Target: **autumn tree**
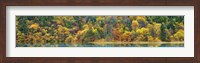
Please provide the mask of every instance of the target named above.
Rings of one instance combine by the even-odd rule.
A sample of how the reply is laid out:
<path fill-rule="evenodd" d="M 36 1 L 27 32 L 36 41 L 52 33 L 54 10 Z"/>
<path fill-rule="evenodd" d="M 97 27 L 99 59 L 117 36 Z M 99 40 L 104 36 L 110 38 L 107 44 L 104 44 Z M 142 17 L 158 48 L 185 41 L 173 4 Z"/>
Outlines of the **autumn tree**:
<path fill-rule="evenodd" d="M 184 41 L 184 30 L 179 30 L 179 31 L 175 33 L 177 34 L 174 34 L 175 39 L 179 41 Z"/>
<path fill-rule="evenodd" d="M 138 21 L 134 20 L 132 22 L 132 27 L 135 32 L 138 28 L 139 26 L 139 25 Z"/>

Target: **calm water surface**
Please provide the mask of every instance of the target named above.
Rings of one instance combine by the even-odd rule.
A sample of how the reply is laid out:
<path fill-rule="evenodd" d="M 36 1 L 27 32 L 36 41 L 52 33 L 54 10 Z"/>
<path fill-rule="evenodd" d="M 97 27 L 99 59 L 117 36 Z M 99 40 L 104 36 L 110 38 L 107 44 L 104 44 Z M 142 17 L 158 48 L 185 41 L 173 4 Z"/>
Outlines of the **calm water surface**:
<path fill-rule="evenodd" d="M 56 44 L 58 45 L 52 44 L 41 44 L 43 45 L 39 44 L 35 45 L 31 44 L 17 44 L 16 47 L 184 47 L 184 42 L 181 43 L 181 42 L 177 43 L 138 43 L 140 44 L 136 43 L 138 44 L 134 43 L 92 43 L 78 44 Z"/>

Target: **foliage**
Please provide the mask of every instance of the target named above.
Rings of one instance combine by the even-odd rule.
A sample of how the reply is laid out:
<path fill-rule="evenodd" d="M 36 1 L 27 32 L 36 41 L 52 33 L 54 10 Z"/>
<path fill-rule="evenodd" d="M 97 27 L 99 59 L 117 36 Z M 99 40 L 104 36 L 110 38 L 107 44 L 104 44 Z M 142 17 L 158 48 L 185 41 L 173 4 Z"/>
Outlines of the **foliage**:
<path fill-rule="evenodd" d="M 16 29 L 17 35 L 16 37 L 17 45 L 24 44 L 28 44 L 34 46 L 43 46 L 47 45 L 58 46 L 57 44 L 64 44 L 62 43 L 69 44 L 82 44 L 92 42 L 163 42 L 180 41 L 184 41 L 184 17 L 182 16 L 17 16 L 16 19 Z"/>

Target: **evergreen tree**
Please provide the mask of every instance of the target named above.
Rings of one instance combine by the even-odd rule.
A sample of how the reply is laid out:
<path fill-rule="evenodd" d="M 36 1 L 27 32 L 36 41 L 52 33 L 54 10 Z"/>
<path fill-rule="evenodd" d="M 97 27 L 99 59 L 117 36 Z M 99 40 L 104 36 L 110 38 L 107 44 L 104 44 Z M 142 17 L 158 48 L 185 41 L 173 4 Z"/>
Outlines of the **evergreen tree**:
<path fill-rule="evenodd" d="M 165 31 L 167 28 L 165 24 L 166 23 L 162 23 L 161 27 L 160 28 L 160 38 L 162 41 L 166 41 L 166 32 Z"/>

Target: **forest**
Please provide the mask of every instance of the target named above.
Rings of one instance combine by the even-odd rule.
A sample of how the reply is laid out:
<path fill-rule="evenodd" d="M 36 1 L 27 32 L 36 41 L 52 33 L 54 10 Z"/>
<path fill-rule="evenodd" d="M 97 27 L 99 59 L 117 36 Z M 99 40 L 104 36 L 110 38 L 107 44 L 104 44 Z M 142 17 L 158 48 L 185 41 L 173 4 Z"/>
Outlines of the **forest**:
<path fill-rule="evenodd" d="M 16 16 L 16 47 L 184 47 L 184 16 Z"/>

